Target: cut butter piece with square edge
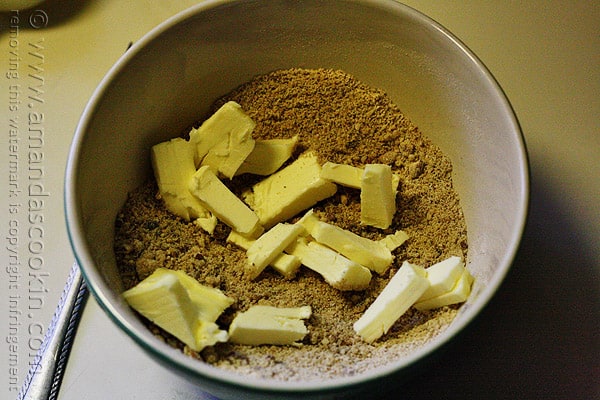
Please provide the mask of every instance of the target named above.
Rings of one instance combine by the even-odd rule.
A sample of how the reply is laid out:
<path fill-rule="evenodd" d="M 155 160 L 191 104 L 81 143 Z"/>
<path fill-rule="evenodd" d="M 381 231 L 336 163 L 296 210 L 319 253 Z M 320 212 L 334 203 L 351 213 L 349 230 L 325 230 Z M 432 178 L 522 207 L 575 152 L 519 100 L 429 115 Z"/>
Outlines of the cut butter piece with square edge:
<path fill-rule="evenodd" d="M 240 233 L 249 237 L 256 237 L 262 233 L 263 229 L 259 222 L 258 216 L 250 209 L 232 192 L 225 186 L 208 166 L 203 166 L 198 169 L 190 181 L 188 187 L 190 192 L 201 201 L 203 205 L 213 213 L 220 220 L 224 223 Z"/>
<path fill-rule="evenodd" d="M 246 311 L 236 315 L 229 328 L 229 340 L 234 343 L 249 345 L 293 345 L 304 338 L 308 332 L 303 320 L 310 318 L 312 311 L 310 306 L 306 306 L 290 308 L 283 308 L 260 305 L 256 305 L 251 307 Z"/>
<path fill-rule="evenodd" d="M 300 237 L 285 250 L 286 253 L 298 257 L 303 265 L 320 274 L 328 284 L 337 289 L 342 291 L 363 290 L 367 288 L 370 282 L 372 276 L 369 269 L 355 262 L 350 260 L 331 249 L 314 241 L 307 241 L 305 237 Z"/>
<path fill-rule="evenodd" d="M 205 321 L 201 319 L 198 307 L 192 300 L 186 288 L 176 274 L 162 271 L 157 274 L 153 273 L 137 285 L 121 294 L 131 307 L 148 319 L 180 340 L 194 351 L 199 351 L 218 342 L 225 342 L 228 338 L 227 332 L 219 329 L 213 321 Z"/>
<path fill-rule="evenodd" d="M 198 168 L 211 149 L 221 143 L 228 143 L 231 137 L 238 138 L 242 138 L 250 135 L 254 129 L 255 123 L 243 110 L 239 104 L 233 101 L 229 101 L 221 106 L 218 110 L 202 123 L 200 127 L 189 132 L 190 142 L 194 145 L 195 151 L 195 164 Z"/>
<path fill-rule="evenodd" d="M 464 302 L 468 299 L 474 279 L 468 270 L 465 268 L 462 273 L 455 286 L 450 291 L 439 296 L 415 303 L 414 306 L 417 310 L 423 311 L 427 310 Z"/>
<path fill-rule="evenodd" d="M 321 177 L 329 180 L 343 186 L 357 189 L 361 189 L 361 178 L 364 172 L 364 168 L 357 167 L 352 165 L 335 163 L 331 162 L 327 162 L 322 165 Z M 397 192 L 400 181 L 400 177 L 396 174 L 392 174 L 392 189 L 395 194 Z"/>
<path fill-rule="evenodd" d="M 333 195 L 337 190 L 337 186 L 333 183 L 320 177 L 321 167 L 315 153 L 311 151 L 307 151 L 299 156 L 294 162 L 259 182 L 243 193 L 243 198 L 256 213 L 259 217 L 260 223 L 267 229 L 294 216 L 300 212 L 309 208 L 318 202 Z"/>
<path fill-rule="evenodd" d="M 361 177 L 363 173 L 363 169 L 355 166 L 344 164 L 339 164 L 331 162 L 327 162 L 322 165 L 321 177 L 332 181 L 340 185 L 357 189 L 360 189 Z"/>
<path fill-rule="evenodd" d="M 196 171 L 194 160 L 194 146 L 182 138 L 174 138 L 174 139 L 154 145 L 151 149 L 151 160 L 155 178 L 158 186 L 159 192 L 167 209 L 174 214 L 188 221 L 197 218 L 210 218 L 210 212 L 203 206 L 201 202 L 190 193 L 188 189 L 188 183 Z"/>
<path fill-rule="evenodd" d="M 279 139 L 256 140 L 253 151 L 249 154 L 236 172 L 236 175 L 247 173 L 258 175 L 267 176 L 276 172 L 292 155 L 298 142 L 298 135 L 291 138 Z"/>
<path fill-rule="evenodd" d="M 383 164 L 366 164 L 361 180 L 361 224 L 368 225 L 383 229 L 387 229 L 391 224 L 394 215 L 396 211 L 396 205 L 395 200 L 396 194 L 392 189 L 392 174 L 390 166 Z"/>
<path fill-rule="evenodd" d="M 426 269 L 427 273 L 427 278 L 429 282 L 429 287 L 417 301 L 422 301 L 439 296 L 452 290 L 456 283 L 460 278 L 464 269 L 464 264 L 461 258 L 456 256 L 451 256 L 446 259 L 431 266 Z"/>
<path fill-rule="evenodd" d="M 179 270 L 171 270 L 164 268 L 159 268 L 154 271 L 153 275 L 157 277 L 167 274 L 174 275 L 185 288 L 192 303 L 196 305 L 200 319 L 211 322 L 215 322 L 220 315 L 230 306 L 234 303 L 234 299 L 224 294 L 220 289 L 204 285 L 183 271 Z"/>
<path fill-rule="evenodd" d="M 312 237 L 318 242 L 331 248 L 349 259 L 362 265 L 379 274 L 384 273 L 394 260 L 390 250 L 382 243 L 378 241 L 374 241 L 360 236 L 352 232 L 322 221 L 317 221 L 312 226 L 307 229 Z"/>
<path fill-rule="evenodd" d="M 251 279 L 255 279 L 264 269 L 268 265 L 284 252 L 282 251 L 287 247 L 297 238 L 302 230 L 302 228 L 295 224 L 279 223 L 273 227 L 256 239 L 250 246 L 247 251 L 247 263 L 246 274 Z"/>
<path fill-rule="evenodd" d="M 276 258 L 269 263 L 270 266 L 286 278 L 291 279 L 295 276 L 301 264 L 300 260 L 296 257 L 285 253 L 280 253 Z M 244 250 L 248 250 L 255 240 L 246 237 L 237 232 L 232 230 L 226 240 L 229 242 L 234 244 Z"/>
<path fill-rule="evenodd" d="M 409 309 L 428 287 L 427 272 L 420 266 L 412 264 L 405 261 L 378 296 L 359 319 L 354 323 L 353 327 L 356 333 L 366 342 L 371 343 L 378 339 L 387 332 L 394 323 Z"/>

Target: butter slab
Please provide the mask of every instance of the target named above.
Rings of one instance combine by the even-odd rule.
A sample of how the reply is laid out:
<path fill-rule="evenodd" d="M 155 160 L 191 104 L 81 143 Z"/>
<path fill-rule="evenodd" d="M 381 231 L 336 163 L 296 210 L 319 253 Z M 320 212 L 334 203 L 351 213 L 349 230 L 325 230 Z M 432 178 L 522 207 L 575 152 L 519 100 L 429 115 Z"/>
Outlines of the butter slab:
<path fill-rule="evenodd" d="M 310 235 L 318 242 L 331 248 L 339 253 L 379 274 L 383 274 L 394 260 L 390 250 L 383 244 L 357 235 L 352 232 L 322 221 L 315 223 L 313 227 L 310 231 Z"/>
<path fill-rule="evenodd" d="M 313 241 L 307 242 L 306 238 L 300 237 L 285 250 L 285 252 L 298 257 L 303 265 L 320 274 L 328 284 L 337 289 L 342 291 L 357 290 L 363 290 L 367 288 L 370 282 L 372 276 L 369 269 L 345 257 L 331 249 L 323 245 Z"/>
<path fill-rule="evenodd" d="M 461 276 L 454 287 L 450 291 L 439 296 L 415 303 L 414 306 L 417 310 L 423 311 L 431 309 L 464 302 L 468 299 L 471 291 L 471 287 L 474 279 L 467 269 L 465 268 Z"/>
<path fill-rule="evenodd" d="M 446 293 L 452 290 L 463 273 L 464 268 L 464 264 L 461 258 L 456 256 L 452 256 L 427 268 L 427 278 L 429 282 L 429 287 L 417 301 L 423 301 Z"/>
<path fill-rule="evenodd" d="M 229 101 L 222 106 L 196 129 L 192 129 L 189 134 L 190 138 L 190 142 L 194 145 L 195 153 L 195 164 L 198 168 L 205 157 L 213 147 L 221 143 L 228 143 L 230 136 L 239 138 L 248 137 L 252 132 L 255 126 L 255 122 L 245 113 L 240 105 L 233 101 Z"/>
<path fill-rule="evenodd" d="M 202 313 L 177 274 L 173 270 L 159 269 L 137 285 L 121 294 L 129 305 L 142 315 L 183 342 L 192 350 L 199 351 L 208 346 L 213 345 L 218 342 L 225 342 L 228 338 L 227 332 L 219 329 L 215 323 L 201 318 Z"/>
<path fill-rule="evenodd" d="M 219 289 L 204 285 L 200 283 L 195 279 L 183 271 L 179 270 L 171 270 L 164 268 L 157 268 L 152 275 L 156 277 L 163 275 L 170 274 L 176 277 L 186 290 L 191 302 L 197 307 L 198 317 L 203 320 L 210 322 L 215 322 L 220 315 L 230 306 L 234 303 L 234 299 L 226 295 Z"/>
<path fill-rule="evenodd" d="M 279 222 L 287 220 L 300 212 L 309 208 L 318 202 L 333 195 L 337 190 L 337 186 L 333 183 L 320 177 L 321 166 L 318 162 L 316 154 L 309 151 L 301 155 L 291 164 L 259 182 L 243 193 L 243 199 L 254 211 L 258 215 L 260 223 L 267 229 Z"/>
<path fill-rule="evenodd" d="M 201 202 L 190 193 L 188 189 L 188 183 L 196 171 L 194 161 L 195 147 L 183 138 L 176 138 L 171 140 L 154 145 L 151 149 L 151 158 L 154 174 L 160 194 L 167 209 L 174 214 L 188 221 L 197 218 L 211 218 L 210 212 L 203 206 Z"/>
<path fill-rule="evenodd" d="M 274 260 L 269 263 L 269 266 L 288 279 L 294 278 L 301 264 L 300 260 L 296 257 L 285 253 L 280 253 Z M 235 231 L 232 230 L 226 240 L 247 251 L 255 241 L 255 239 L 251 239 L 244 236 Z"/>
<path fill-rule="evenodd" d="M 358 320 L 354 323 L 353 327 L 356 333 L 364 340 L 370 344 L 386 333 L 395 322 L 409 309 L 428 287 L 427 274 L 423 267 L 404 262 L 399 269 L 385 287 L 375 300 Z"/>
<path fill-rule="evenodd" d="M 357 189 L 361 189 L 361 179 L 364 172 L 364 168 L 357 167 L 352 165 L 335 163 L 331 162 L 327 162 L 322 165 L 321 177 L 329 180 L 343 186 Z M 396 174 L 392 174 L 392 189 L 395 194 L 397 192 L 400 181 L 400 177 Z"/>
<path fill-rule="evenodd" d="M 368 225 L 383 229 L 387 229 L 391 224 L 396 208 L 395 198 L 396 194 L 392 189 L 392 174 L 390 166 L 382 164 L 367 164 L 361 178 L 361 224 Z"/>
<path fill-rule="evenodd" d="M 298 236 L 303 229 L 299 226 L 294 224 L 279 223 L 273 227 L 256 239 L 250 246 L 247 251 L 247 263 L 246 274 L 251 279 L 255 279 L 264 269 L 268 265 L 274 261 L 278 256 L 282 254 L 284 249 L 290 245 Z"/>
<path fill-rule="evenodd" d="M 236 172 L 236 175 L 247 173 L 258 175 L 267 176 L 276 172 L 291 156 L 298 142 L 298 136 L 285 139 L 278 139 L 256 140 L 253 151 L 249 154 Z"/>
<path fill-rule="evenodd" d="M 250 237 L 259 235 L 263 229 L 259 222 L 258 216 L 250 209 L 233 193 L 224 185 L 208 166 L 204 166 L 199 168 L 193 176 L 189 183 L 189 191 L 201 201 L 203 205 L 213 213 L 221 221 L 240 233 Z"/>
<path fill-rule="evenodd" d="M 251 307 L 246 311 L 236 315 L 229 328 L 229 338 L 231 342 L 246 345 L 261 345 L 265 344 L 276 345 L 294 345 L 305 337 L 308 331 L 303 320 L 310 318 L 312 312 L 310 306 L 306 306 L 291 308 L 281 308 L 269 306 L 256 305 Z"/>

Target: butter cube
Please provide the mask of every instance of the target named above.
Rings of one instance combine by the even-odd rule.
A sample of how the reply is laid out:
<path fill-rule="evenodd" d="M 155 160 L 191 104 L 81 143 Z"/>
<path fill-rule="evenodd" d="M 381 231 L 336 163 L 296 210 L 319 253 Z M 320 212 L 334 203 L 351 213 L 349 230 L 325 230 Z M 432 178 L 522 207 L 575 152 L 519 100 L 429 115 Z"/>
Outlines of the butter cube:
<path fill-rule="evenodd" d="M 246 345 L 260 345 L 264 344 L 277 345 L 294 345 L 305 337 L 308 332 L 303 320 L 310 318 L 312 312 L 310 306 L 305 306 L 293 308 L 280 308 L 268 306 L 256 305 L 251 307 L 246 311 L 238 314 L 231 323 L 229 330 L 229 337 L 231 342 Z"/>
<path fill-rule="evenodd" d="M 331 162 L 327 162 L 322 166 L 321 177 L 327 179 L 340 185 L 352 188 L 359 189 L 361 188 L 361 179 L 364 172 L 364 168 L 357 167 L 345 164 L 339 164 Z M 396 193 L 400 182 L 400 177 L 396 174 L 392 174 L 392 189 L 394 193 Z"/>
<path fill-rule="evenodd" d="M 291 164 L 256 184 L 243 194 L 243 198 L 257 214 L 261 223 L 265 228 L 269 228 L 280 222 L 287 220 L 302 211 L 311 207 L 318 202 L 335 194 L 337 186 L 333 183 L 320 177 L 321 166 L 318 162 L 316 154 L 307 151 Z"/>
<path fill-rule="evenodd" d="M 256 278 L 265 267 L 276 259 L 283 251 L 287 247 L 297 238 L 302 229 L 299 225 L 292 224 L 279 223 L 263 234 L 251 244 L 247 251 L 248 262 L 246 272 L 250 279 Z"/>
<path fill-rule="evenodd" d="M 363 266 L 355 262 L 350 260 L 331 249 L 314 241 L 308 242 L 301 236 L 284 251 L 289 254 L 293 255 L 299 258 L 302 264 L 323 276 L 326 282 L 335 288 L 342 291 L 357 290 L 363 290 L 367 288 L 370 282 L 372 276 L 370 270 Z"/>
<path fill-rule="evenodd" d="M 270 266 L 286 278 L 290 279 L 295 276 L 301 264 L 300 260 L 296 257 L 285 253 L 280 253 L 274 260 L 269 263 Z M 255 239 L 251 239 L 244 236 L 235 231 L 232 230 L 228 236 L 227 241 L 236 245 L 244 250 L 248 250 L 255 241 Z"/>
<path fill-rule="evenodd" d="M 339 253 L 379 274 L 384 273 L 394 260 L 390 250 L 383 244 L 378 241 L 374 241 L 360 236 L 336 226 L 321 221 L 317 221 L 309 232 L 312 237 L 318 242 L 331 248 Z"/>
<path fill-rule="evenodd" d="M 244 235 L 249 236 L 256 236 L 262 233 L 263 229 L 259 222 L 257 215 L 251 210 L 233 193 L 225 186 L 211 170 L 208 166 L 203 166 L 195 173 L 189 183 L 189 191 L 200 200 L 205 207 L 215 214 L 217 218 L 235 230 Z"/>
<path fill-rule="evenodd" d="M 395 193 L 392 189 L 392 174 L 390 166 L 382 164 L 368 164 L 365 167 L 361 180 L 361 223 L 383 229 L 389 228 L 396 210 Z"/>
<path fill-rule="evenodd" d="M 196 171 L 194 160 L 194 155 L 195 151 L 193 145 L 182 138 L 176 138 L 169 141 L 160 143 L 152 147 L 151 152 L 152 165 L 159 192 L 164 202 L 167 209 L 174 214 L 186 220 L 197 218 L 210 218 L 210 212 L 188 191 L 188 183 Z"/>
<path fill-rule="evenodd" d="M 177 274 L 169 270 L 159 269 L 134 287 L 124 292 L 123 297 L 132 308 L 151 321 L 180 340 L 194 351 L 201 351 L 204 347 L 227 341 L 228 335 L 226 331 L 221 331 L 214 322 L 201 319 L 202 313 Z"/>
<path fill-rule="evenodd" d="M 251 134 L 255 126 L 255 122 L 244 112 L 239 104 L 230 100 L 222 106 L 212 115 L 206 120 L 201 125 L 198 129 L 192 129 L 189 134 L 191 143 L 195 146 L 195 165 L 200 166 L 204 158 L 214 146 L 225 143 L 227 148 L 230 148 L 229 142 L 232 137 L 234 141 L 246 138 L 251 138 Z M 220 155 L 227 157 L 224 153 Z M 219 151 L 223 151 L 222 147 Z M 239 163 L 243 162 L 243 158 Z"/>
<path fill-rule="evenodd" d="M 414 306 L 417 309 L 422 311 L 449 305 L 461 303 L 466 301 L 470 295 L 473 278 L 467 269 L 465 268 L 462 273 L 455 286 L 450 291 L 435 297 L 415 303 Z"/>
<path fill-rule="evenodd" d="M 417 301 L 422 301 L 439 296 L 452 290 L 456 283 L 460 278 L 463 273 L 464 265 L 461 258 L 456 256 L 452 256 L 427 268 L 427 276 L 429 283 L 429 287 Z"/>
<path fill-rule="evenodd" d="M 426 272 L 422 267 L 404 262 L 400 268 L 385 287 L 375 300 L 358 320 L 354 323 L 353 327 L 356 333 L 360 335 L 362 339 L 369 343 L 373 342 L 386 333 L 390 328 L 415 302 L 425 291 L 429 285 Z"/>
<path fill-rule="evenodd" d="M 272 174 L 278 170 L 291 156 L 298 142 L 298 136 L 286 139 L 278 139 L 256 140 L 254 149 L 246 158 L 235 174 L 238 175 L 245 173 L 267 176 Z"/>

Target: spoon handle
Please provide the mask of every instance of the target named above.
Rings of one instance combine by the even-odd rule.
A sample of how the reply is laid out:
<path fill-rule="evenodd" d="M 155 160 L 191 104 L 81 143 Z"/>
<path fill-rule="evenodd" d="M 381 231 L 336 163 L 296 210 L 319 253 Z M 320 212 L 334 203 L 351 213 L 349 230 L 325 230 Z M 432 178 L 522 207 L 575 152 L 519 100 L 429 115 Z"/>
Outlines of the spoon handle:
<path fill-rule="evenodd" d="M 43 341 L 32 363 L 18 395 L 17 400 L 37 400 L 41 399 L 56 400 L 67 362 L 74 339 L 76 330 L 88 295 L 88 289 L 76 262 L 72 267 L 58 304 Z"/>

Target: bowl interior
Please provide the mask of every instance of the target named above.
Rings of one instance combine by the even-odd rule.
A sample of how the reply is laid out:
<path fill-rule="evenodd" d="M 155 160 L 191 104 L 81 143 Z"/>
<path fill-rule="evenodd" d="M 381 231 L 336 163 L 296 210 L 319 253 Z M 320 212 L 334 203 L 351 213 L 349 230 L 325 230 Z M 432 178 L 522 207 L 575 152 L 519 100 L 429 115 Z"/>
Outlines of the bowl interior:
<path fill-rule="evenodd" d="M 255 76 L 277 69 L 294 67 L 342 69 L 364 82 L 387 92 L 398 105 L 453 161 L 454 179 L 467 221 L 469 241 L 468 267 L 476 277 L 474 293 L 448 331 L 412 358 L 403 360 L 370 375 L 326 383 L 330 388 L 373 378 L 407 365 L 438 346 L 467 324 L 489 300 L 506 274 L 515 252 L 524 224 L 528 191 L 526 155 L 518 123 L 500 88 L 478 60 L 446 30 L 410 8 L 392 1 L 373 2 L 303 1 L 205 2 L 165 22 L 136 43 L 111 70 L 97 89 L 83 115 L 74 139 L 67 169 L 66 204 L 67 224 L 75 253 L 94 294 L 107 313 L 139 343 L 164 362 L 215 384 L 235 380 L 235 375 L 217 371 L 167 348 L 150 335 L 119 297 L 121 286 L 114 260 L 112 241 L 115 217 L 130 191 L 151 174 L 149 151 L 152 145 L 178 135 L 186 126 L 204 116 L 213 100 Z M 320 384 L 279 384 L 257 381 L 237 385 L 288 391 L 318 389 Z"/>

